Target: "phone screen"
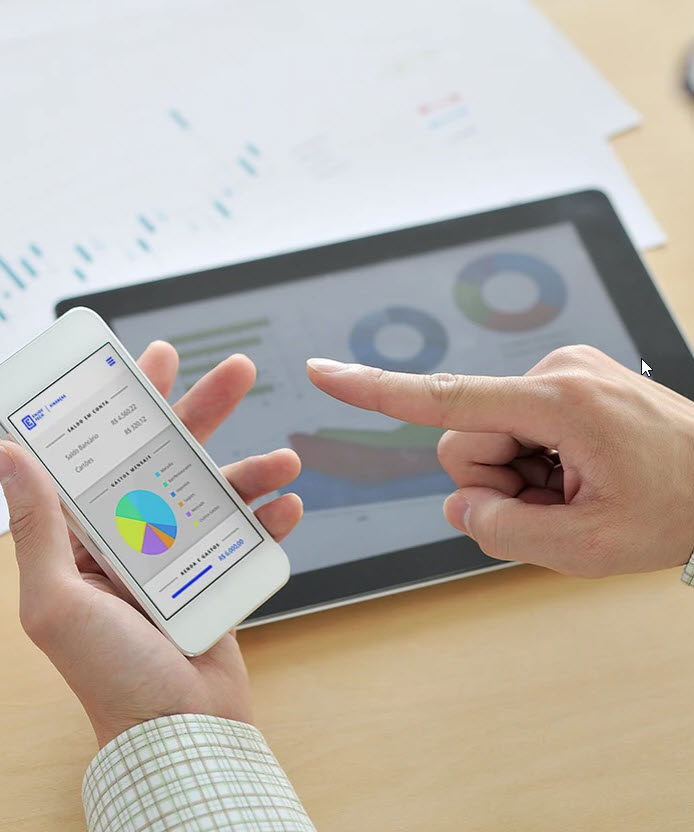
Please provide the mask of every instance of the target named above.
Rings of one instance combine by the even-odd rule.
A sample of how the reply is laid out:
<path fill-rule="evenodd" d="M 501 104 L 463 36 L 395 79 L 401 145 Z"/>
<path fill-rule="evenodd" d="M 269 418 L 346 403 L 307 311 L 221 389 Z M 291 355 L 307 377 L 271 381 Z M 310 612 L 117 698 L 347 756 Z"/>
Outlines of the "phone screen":
<path fill-rule="evenodd" d="M 143 589 L 165 619 L 169 619 L 263 541 L 261 536 L 146 388 L 108 342 L 9 416 L 12 423 L 64 490 L 103 538 L 112 554 Z"/>

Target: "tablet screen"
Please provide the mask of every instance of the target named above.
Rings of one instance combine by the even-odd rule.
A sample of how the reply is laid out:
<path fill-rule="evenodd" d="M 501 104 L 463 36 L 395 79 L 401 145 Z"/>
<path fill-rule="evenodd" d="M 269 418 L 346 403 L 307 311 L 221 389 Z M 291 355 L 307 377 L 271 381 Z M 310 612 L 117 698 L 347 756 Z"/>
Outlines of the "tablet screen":
<path fill-rule="evenodd" d="M 114 330 L 132 353 L 139 354 L 154 337 L 170 341 L 180 353 L 180 373 L 171 397 L 174 401 L 219 361 L 235 351 L 249 354 L 258 368 L 257 383 L 236 411 L 207 443 L 207 449 L 219 465 L 278 447 L 294 447 L 303 461 L 302 473 L 289 490 L 295 490 L 304 500 L 305 518 L 285 543 L 295 574 L 458 536 L 442 517 L 442 501 L 455 486 L 438 464 L 435 449 L 442 430 L 405 424 L 337 402 L 314 389 L 306 378 L 305 359 L 315 355 L 416 373 L 523 374 L 552 349 L 575 342 L 592 344 L 638 372 L 641 359 L 572 222 L 564 222 L 530 230 L 254 289 L 211 298 L 111 319 Z"/>

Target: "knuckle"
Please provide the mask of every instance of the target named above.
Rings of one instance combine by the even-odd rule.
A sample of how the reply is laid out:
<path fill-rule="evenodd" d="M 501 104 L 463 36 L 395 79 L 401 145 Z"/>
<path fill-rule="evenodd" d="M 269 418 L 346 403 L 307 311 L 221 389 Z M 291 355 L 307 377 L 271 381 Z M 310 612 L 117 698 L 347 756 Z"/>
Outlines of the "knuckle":
<path fill-rule="evenodd" d="M 458 487 L 462 487 L 467 482 L 473 485 L 473 480 L 469 475 L 474 468 L 468 443 L 468 436 L 450 431 L 442 436 L 437 447 L 437 457 L 442 469 L 448 474 Z"/>
<path fill-rule="evenodd" d="M 375 401 L 373 405 L 374 409 L 383 411 L 395 387 L 395 376 L 391 372 L 380 368 L 374 367 L 369 369 L 369 381 L 373 383 L 373 389 L 375 392 Z"/>
<path fill-rule="evenodd" d="M 590 345 L 584 344 L 576 344 L 564 347 L 567 359 L 571 362 L 593 367 L 604 355 L 600 350 Z"/>
<path fill-rule="evenodd" d="M 583 410 L 600 405 L 604 400 L 604 395 L 607 387 L 600 378 L 582 370 L 573 370 L 573 371 L 554 374 L 546 380 L 559 404 L 565 411 L 570 411 L 576 408 Z"/>
<path fill-rule="evenodd" d="M 581 372 L 573 371 L 571 372 L 565 372 L 555 375 L 551 378 L 551 382 L 558 396 L 567 403 L 572 404 L 577 400 L 585 399 L 590 395 L 592 378 Z"/>
<path fill-rule="evenodd" d="M 582 344 L 575 344 L 562 346 L 551 351 L 535 366 L 535 370 L 577 367 L 586 369 L 595 367 L 604 356 L 602 352 L 593 346 Z"/>
<path fill-rule="evenodd" d="M 450 447 L 451 441 L 450 437 L 447 435 L 452 431 L 447 431 L 442 434 L 437 444 L 437 453 L 439 457 L 443 454 L 445 454 Z"/>
<path fill-rule="evenodd" d="M 23 510 L 19 509 L 12 512 L 10 516 L 9 525 L 9 529 L 16 544 L 25 544 L 30 543 L 36 532 L 36 520 L 32 512 L 28 510 Z"/>
<path fill-rule="evenodd" d="M 457 453 L 459 444 L 458 440 L 460 435 L 453 431 L 448 430 L 440 438 L 437 445 L 437 456 L 442 465 Z"/>
<path fill-rule="evenodd" d="M 438 426 L 442 426 L 446 423 L 448 415 L 460 405 L 463 397 L 464 387 L 462 378 L 454 374 L 442 372 L 423 376 L 423 384 L 430 399 L 434 402 L 440 415 Z"/>
<path fill-rule="evenodd" d="M 613 443 L 618 434 L 620 417 L 623 408 L 624 390 L 615 380 L 582 372 L 571 372 L 558 374 L 544 379 L 543 383 L 547 386 L 549 396 L 554 400 L 557 411 L 562 414 L 566 425 L 571 426 L 575 433 L 575 439 L 580 442 L 583 452 L 593 459 L 597 459 L 602 452 Z"/>

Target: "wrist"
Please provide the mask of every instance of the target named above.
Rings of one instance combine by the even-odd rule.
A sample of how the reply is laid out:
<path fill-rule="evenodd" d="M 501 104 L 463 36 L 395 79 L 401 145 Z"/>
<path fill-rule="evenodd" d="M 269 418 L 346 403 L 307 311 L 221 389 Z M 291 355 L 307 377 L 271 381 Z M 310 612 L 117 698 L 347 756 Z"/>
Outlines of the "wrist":
<path fill-rule="evenodd" d="M 246 725 L 255 731 L 258 729 L 253 725 L 252 714 L 250 708 L 238 708 L 226 709 L 227 713 L 208 713 L 193 708 L 184 711 L 171 713 L 154 713 L 138 717 L 134 716 L 110 720 L 97 720 L 88 715 L 94 731 L 99 751 L 119 736 L 137 727 L 158 719 L 169 718 L 174 721 L 183 716 L 191 718 L 198 716 L 202 720 L 227 720 L 242 725 Z"/>

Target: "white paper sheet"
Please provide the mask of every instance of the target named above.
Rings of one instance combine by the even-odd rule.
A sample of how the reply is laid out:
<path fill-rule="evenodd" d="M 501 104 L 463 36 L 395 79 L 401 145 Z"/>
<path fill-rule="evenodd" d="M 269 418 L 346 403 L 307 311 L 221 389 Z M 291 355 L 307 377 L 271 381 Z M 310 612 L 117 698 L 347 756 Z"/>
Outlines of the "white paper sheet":
<path fill-rule="evenodd" d="M 446 47 L 457 55 L 468 94 L 478 91 L 496 108 L 516 102 L 521 120 L 531 115 L 527 103 L 535 99 L 548 121 L 561 120 L 565 110 L 606 137 L 636 126 L 641 118 L 631 105 L 599 74 L 562 33 L 527 0 L 433 0 L 426 4 L 365 0 L 328 4 L 313 0 L 260 0 L 252 4 L 221 0 L 124 0 L 116 5 L 102 0 L 68 0 L 58 5 L 49 0 L 3 0 L 0 39 L 25 39 L 57 32 L 60 38 L 76 33 L 78 43 L 94 49 L 100 33 L 118 32 L 120 55 L 127 56 L 129 36 L 150 26 L 158 34 L 145 45 L 158 54 L 168 49 L 185 75 L 194 80 L 205 74 L 204 63 L 220 58 L 224 66 L 251 50 L 262 55 L 263 70 L 252 81 L 262 94 L 265 79 L 281 71 L 277 63 L 277 52 L 292 51 L 292 71 L 306 65 L 311 71 L 310 83 L 328 83 L 372 69 L 374 59 L 396 71 Z M 325 52 L 325 62 L 317 65 L 312 56 Z M 213 45 L 215 34 L 219 39 L 219 49 L 203 47 Z M 170 89 L 176 88 L 173 76 Z"/>
<path fill-rule="evenodd" d="M 662 233 L 619 167 L 571 107 L 560 112 L 558 97 L 551 121 L 540 122 L 537 99 L 514 88 L 505 100 L 501 86 L 478 90 L 474 62 L 465 65 L 450 43 L 431 49 L 414 44 L 407 20 L 377 58 L 363 41 L 358 47 L 345 26 L 342 59 L 335 44 L 313 43 L 301 62 L 285 38 L 291 15 L 267 35 L 262 14 L 247 15 L 243 27 L 199 27 L 193 50 L 189 39 L 196 24 L 188 7 L 136 18 L 137 25 L 84 26 L 76 30 L 8 43 L 0 56 L 0 76 L 13 79 L 0 94 L 0 105 L 13 129 L 0 134 L 0 158 L 13 161 L 0 170 L 2 242 L 0 252 L 0 356 L 50 322 L 53 302 L 63 296 L 235 260 L 535 197 L 570 188 L 602 185 L 613 196 L 638 245 L 646 247 L 662 242 Z M 274 71 L 268 75 L 266 50 L 253 47 L 255 33 L 272 52 Z M 317 72 L 333 60 L 336 75 Z M 357 62 L 348 73 L 347 59 Z"/>

